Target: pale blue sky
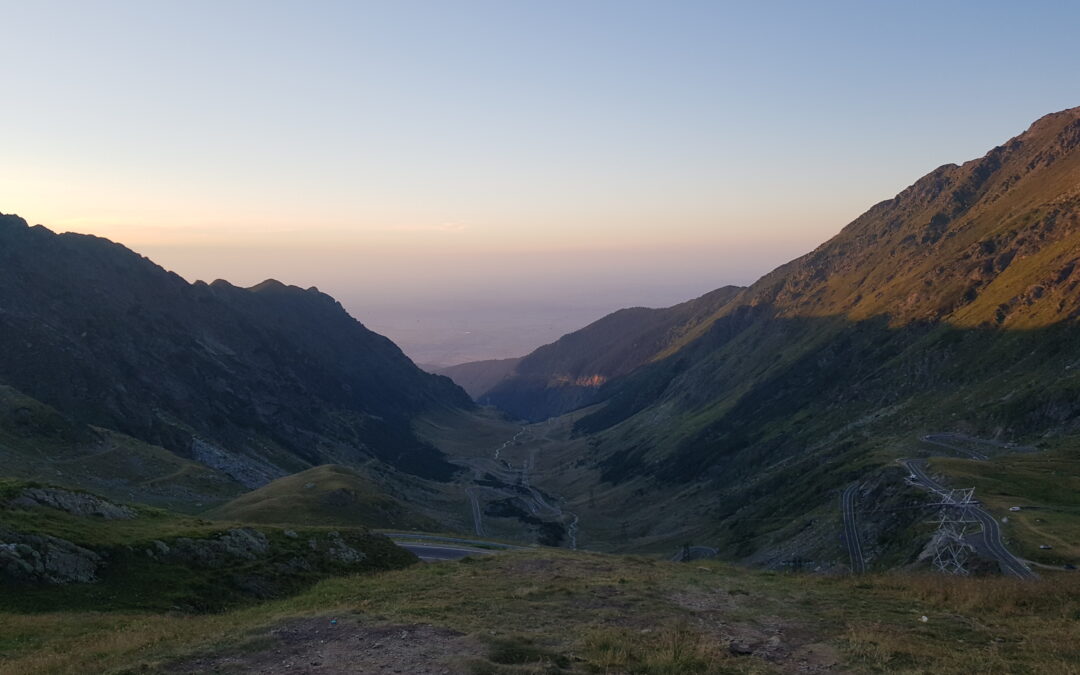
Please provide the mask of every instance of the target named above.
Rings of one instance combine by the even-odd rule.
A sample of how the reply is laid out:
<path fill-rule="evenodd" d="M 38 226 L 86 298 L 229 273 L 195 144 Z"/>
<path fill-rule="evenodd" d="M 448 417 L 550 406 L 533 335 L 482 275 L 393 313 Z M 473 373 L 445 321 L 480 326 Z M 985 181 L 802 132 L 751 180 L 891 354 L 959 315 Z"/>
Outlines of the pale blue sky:
<path fill-rule="evenodd" d="M 728 282 L 744 283 L 827 238 L 862 211 L 939 165 L 977 157 L 1046 113 L 1080 104 L 1080 3 L 1062 2 L 453 2 L 236 2 L 38 2 L 0 2 L 0 78 L 5 96 L 1 109 L 0 209 L 58 229 L 101 233 L 145 253 L 189 278 L 224 277 L 248 284 L 269 276 L 334 291 L 363 319 L 387 305 L 421 310 L 424 303 L 563 302 L 590 305 L 665 304 Z"/>

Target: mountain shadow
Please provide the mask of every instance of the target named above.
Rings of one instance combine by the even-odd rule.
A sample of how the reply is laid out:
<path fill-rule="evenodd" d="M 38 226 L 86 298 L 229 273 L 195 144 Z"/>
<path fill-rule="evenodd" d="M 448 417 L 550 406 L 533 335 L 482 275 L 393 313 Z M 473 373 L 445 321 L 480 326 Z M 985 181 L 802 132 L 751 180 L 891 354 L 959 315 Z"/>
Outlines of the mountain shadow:
<path fill-rule="evenodd" d="M 314 288 L 302 289 L 270 280 L 246 290 L 223 281 L 190 283 L 121 246 L 97 237 L 55 233 L 11 215 L 0 217 L 0 380 L 80 422 L 113 429 L 224 472 L 250 488 L 318 464 L 362 462 L 374 458 L 407 473 L 444 481 L 455 471 L 438 450 L 414 436 L 409 426 L 416 415 L 437 407 L 471 408 L 471 399 L 447 378 L 420 371 L 391 341 L 366 329 L 329 296 Z"/>

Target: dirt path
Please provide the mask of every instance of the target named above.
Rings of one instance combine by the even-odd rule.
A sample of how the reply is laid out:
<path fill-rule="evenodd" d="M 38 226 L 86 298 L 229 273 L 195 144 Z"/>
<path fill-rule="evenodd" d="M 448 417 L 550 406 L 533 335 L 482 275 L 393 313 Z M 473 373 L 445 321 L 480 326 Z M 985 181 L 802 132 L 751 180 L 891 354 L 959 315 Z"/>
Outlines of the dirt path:
<path fill-rule="evenodd" d="M 470 672 L 466 661 L 482 655 L 482 647 L 472 639 L 451 630 L 424 625 L 393 625 L 367 626 L 350 619 L 320 617 L 291 621 L 256 635 L 237 647 L 221 653 L 186 660 L 167 667 L 162 671 L 174 675 L 212 673 L 306 674 L 323 673 L 404 673 L 420 675 L 453 675 Z"/>

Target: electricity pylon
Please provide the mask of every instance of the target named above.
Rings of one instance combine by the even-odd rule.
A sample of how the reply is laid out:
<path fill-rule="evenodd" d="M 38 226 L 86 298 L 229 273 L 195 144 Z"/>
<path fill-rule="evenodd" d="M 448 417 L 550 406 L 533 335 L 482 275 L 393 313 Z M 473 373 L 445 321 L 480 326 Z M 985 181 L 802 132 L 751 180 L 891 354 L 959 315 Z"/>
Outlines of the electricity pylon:
<path fill-rule="evenodd" d="M 970 573 L 965 566 L 967 558 L 973 547 L 964 540 L 969 524 L 977 522 L 970 514 L 970 509 L 974 502 L 973 496 L 974 488 L 951 490 L 942 494 L 942 507 L 937 519 L 939 527 L 936 537 L 938 543 L 933 563 L 935 569 L 943 573 L 966 576 Z"/>

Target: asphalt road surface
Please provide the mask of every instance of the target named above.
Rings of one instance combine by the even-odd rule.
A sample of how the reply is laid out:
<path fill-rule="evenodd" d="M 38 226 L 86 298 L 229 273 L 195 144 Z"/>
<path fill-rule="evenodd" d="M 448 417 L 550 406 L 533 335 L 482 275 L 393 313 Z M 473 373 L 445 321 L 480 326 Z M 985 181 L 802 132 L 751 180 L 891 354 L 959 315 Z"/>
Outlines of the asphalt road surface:
<path fill-rule="evenodd" d="M 500 550 L 519 550 L 525 547 L 494 542 L 416 533 L 382 532 L 400 547 L 411 551 L 425 562 L 434 562 L 460 559 L 468 556 L 483 555 L 490 555 Z"/>
<path fill-rule="evenodd" d="M 441 544 L 462 545 L 466 547 L 495 548 L 507 550 L 517 550 L 525 547 L 484 540 L 480 540 L 446 536 L 441 535 L 406 532 L 395 532 L 379 531 L 379 533 L 393 540 L 397 543 L 417 541 L 432 542 Z"/>
<path fill-rule="evenodd" d="M 434 543 L 410 542 L 396 542 L 399 546 L 412 552 L 424 562 L 434 562 L 450 560 L 458 560 L 468 556 L 485 555 L 491 555 L 492 551 L 473 548 Z"/>
<path fill-rule="evenodd" d="M 854 508 L 855 496 L 860 484 L 852 484 L 845 489 L 841 496 L 844 531 L 844 539 L 849 555 L 852 574 L 861 574 L 865 572 L 865 562 L 857 529 Z"/>
<path fill-rule="evenodd" d="M 479 536 L 484 536 L 485 532 L 483 526 L 481 507 L 476 493 L 474 488 L 467 488 L 466 492 L 470 502 L 474 525 L 474 533 Z"/>
<path fill-rule="evenodd" d="M 978 506 L 970 506 L 968 511 L 982 526 L 981 538 L 984 550 L 996 559 L 1003 573 L 1020 578 L 1029 579 L 1037 578 L 1036 574 L 1006 548 L 1003 542 L 999 523 L 994 516 Z M 949 495 L 949 490 L 932 479 L 926 472 L 926 462 L 917 460 L 902 460 L 901 462 L 919 481 L 924 488 L 943 497 Z"/>

